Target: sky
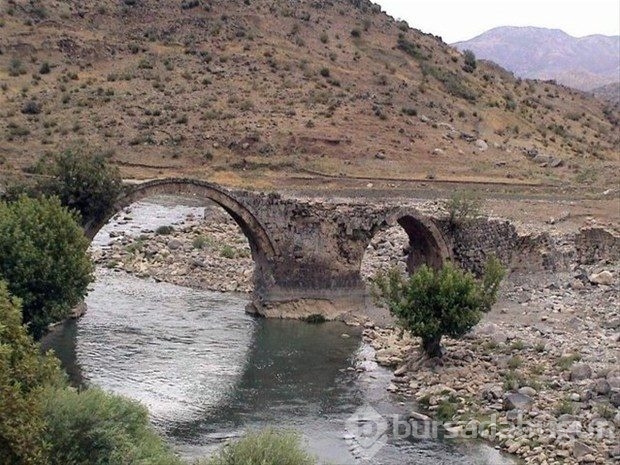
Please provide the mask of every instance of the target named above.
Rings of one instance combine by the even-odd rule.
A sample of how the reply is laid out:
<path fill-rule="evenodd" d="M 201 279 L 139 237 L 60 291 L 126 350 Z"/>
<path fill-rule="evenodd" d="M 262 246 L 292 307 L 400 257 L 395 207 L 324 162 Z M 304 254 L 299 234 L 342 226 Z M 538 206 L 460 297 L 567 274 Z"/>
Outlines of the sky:
<path fill-rule="evenodd" d="M 470 39 L 490 29 L 500 26 L 533 26 L 560 29 L 577 38 L 592 34 L 620 35 L 620 0 L 581 0 L 577 1 L 547 0 L 408 0 L 372 0 L 382 6 L 383 10 L 395 18 L 406 20 L 410 26 L 442 37 L 445 43 L 450 43 Z"/>

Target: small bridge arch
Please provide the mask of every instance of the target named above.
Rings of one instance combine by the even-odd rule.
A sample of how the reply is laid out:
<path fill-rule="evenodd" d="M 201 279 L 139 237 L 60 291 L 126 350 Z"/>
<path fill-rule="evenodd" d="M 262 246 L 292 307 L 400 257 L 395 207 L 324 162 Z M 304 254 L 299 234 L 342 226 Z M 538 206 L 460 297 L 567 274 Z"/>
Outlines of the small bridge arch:
<path fill-rule="evenodd" d="M 441 268 L 444 263 L 451 260 L 450 250 L 445 241 L 442 233 L 432 220 L 413 208 L 397 208 L 386 213 L 382 220 L 377 223 L 364 245 L 366 249 L 376 234 L 390 227 L 400 225 L 408 236 L 409 244 L 409 253 L 407 257 L 407 270 L 410 274 L 423 264 L 436 269 Z"/>

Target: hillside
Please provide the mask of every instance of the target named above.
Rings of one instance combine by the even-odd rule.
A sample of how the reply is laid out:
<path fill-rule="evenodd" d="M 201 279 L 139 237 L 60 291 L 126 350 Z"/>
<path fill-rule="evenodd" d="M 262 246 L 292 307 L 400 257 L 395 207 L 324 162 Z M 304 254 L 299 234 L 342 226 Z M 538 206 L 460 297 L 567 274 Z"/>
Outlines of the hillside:
<path fill-rule="evenodd" d="M 479 58 L 491 60 L 512 71 L 519 77 L 546 80 L 553 79 L 565 85 L 586 91 L 611 83 L 617 83 L 620 78 L 620 36 L 612 36 L 594 35 L 578 38 L 573 37 L 560 30 L 531 27 L 499 27 L 488 31 L 470 40 L 453 44 L 459 50 L 471 49 Z"/>
<path fill-rule="evenodd" d="M 0 21 L 0 166 L 5 174 L 27 169 L 42 155 L 70 148 L 104 152 L 121 167 L 125 177 L 194 176 L 234 185 L 279 186 L 282 179 L 323 175 L 544 184 L 558 186 L 611 186 L 617 183 L 618 112 L 586 94 L 551 83 L 522 80 L 491 63 L 478 62 L 476 69 L 455 49 L 382 13 L 379 7 L 363 0 L 302 1 L 280 0 L 123 0 L 65 0 L 15 0 L 3 3 Z"/>
<path fill-rule="evenodd" d="M 601 99 L 612 103 L 620 107 L 620 82 L 609 84 L 599 87 L 592 90 L 592 93 L 597 97 Z"/>

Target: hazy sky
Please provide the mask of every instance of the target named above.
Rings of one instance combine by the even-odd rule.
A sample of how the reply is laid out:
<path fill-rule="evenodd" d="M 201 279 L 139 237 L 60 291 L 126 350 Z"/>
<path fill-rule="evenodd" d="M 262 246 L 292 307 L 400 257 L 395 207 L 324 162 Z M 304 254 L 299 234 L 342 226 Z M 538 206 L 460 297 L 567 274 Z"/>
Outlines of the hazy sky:
<path fill-rule="evenodd" d="M 547 0 L 413 0 L 373 0 L 382 6 L 383 10 L 394 17 L 406 20 L 411 26 L 426 32 L 441 36 L 445 42 L 451 43 L 472 38 L 489 29 L 499 26 L 535 26 L 561 29 L 570 34 L 577 37 L 593 34 L 620 35 L 620 0 L 581 0 L 577 1 Z"/>

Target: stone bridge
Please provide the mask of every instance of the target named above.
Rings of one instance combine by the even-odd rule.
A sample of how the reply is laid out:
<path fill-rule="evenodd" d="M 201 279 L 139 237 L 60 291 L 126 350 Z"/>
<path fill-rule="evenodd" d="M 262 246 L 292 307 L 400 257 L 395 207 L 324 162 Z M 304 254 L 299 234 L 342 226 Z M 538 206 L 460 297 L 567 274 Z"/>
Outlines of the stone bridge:
<path fill-rule="evenodd" d="M 165 179 L 147 182 L 130 188 L 115 204 L 115 213 L 140 200 L 158 195 L 172 195 L 210 200 L 225 209 L 237 223 L 249 241 L 255 265 L 252 310 L 263 316 L 300 318 L 317 313 L 331 320 L 365 305 L 367 294 L 360 272 L 363 255 L 372 238 L 379 230 L 398 223 L 406 230 L 410 240 L 409 269 L 424 263 L 436 267 L 451 257 L 438 225 L 417 210 L 396 205 L 333 203 L 286 198 L 280 195 L 228 189 L 208 182 L 186 179 Z M 87 234 L 91 239 L 108 222 L 109 218 L 87 228 Z"/>

